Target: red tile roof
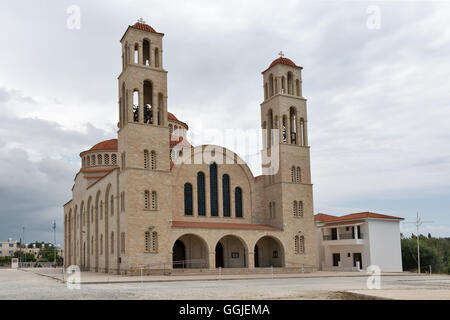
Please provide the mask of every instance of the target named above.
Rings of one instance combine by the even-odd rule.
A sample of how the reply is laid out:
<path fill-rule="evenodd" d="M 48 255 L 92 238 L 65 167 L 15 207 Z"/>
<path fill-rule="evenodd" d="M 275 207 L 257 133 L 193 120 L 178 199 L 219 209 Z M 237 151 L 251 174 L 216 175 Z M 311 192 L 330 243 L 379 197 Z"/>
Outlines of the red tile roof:
<path fill-rule="evenodd" d="M 265 72 L 274 66 L 278 64 L 281 64 L 291 66 L 297 68 L 303 68 L 299 66 L 298 66 L 291 60 L 287 58 L 281 57 L 276 59 L 275 59 L 270 65 L 267 69 L 262 72 L 263 73 Z"/>
<path fill-rule="evenodd" d="M 137 22 L 132 26 L 130 27 L 132 28 L 144 31 L 156 33 L 156 31 L 150 26 L 146 24 Z"/>
<path fill-rule="evenodd" d="M 117 150 L 118 148 L 118 140 L 116 139 L 109 139 L 111 140 L 106 140 L 98 143 L 92 147 L 89 151 L 98 150 Z"/>
<path fill-rule="evenodd" d="M 362 213 L 358 213 L 348 214 L 340 217 L 321 213 L 315 215 L 314 218 L 315 221 L 323 222 L 327 222 L 344 221 L 357 219 L 368 218 L 390 219 L 397 220 L 404 220 L 404 218 L 392 216 L 381 214 L 369 212 L 360 212 Z"/>
<path fill-rule="evenodd" d="M 172 227 L 196 228 L 201 228 L 224 229 L 234 229 L 257 230 L 280 231 L 282 230 L 271 226 L 263 225 L 250 224 L 232 223 L 207 222 L 187 221 L 172 221 Z"/>
<path fill-rule="evenodd" d="M 167 112 L 168 114 L 168 120 L 174 121 L 179 123 L 186 127 L 186 129 L 189 129 L 188 125 L 184 122 L 180 120 L 173 114 L 169 112 Z"/>

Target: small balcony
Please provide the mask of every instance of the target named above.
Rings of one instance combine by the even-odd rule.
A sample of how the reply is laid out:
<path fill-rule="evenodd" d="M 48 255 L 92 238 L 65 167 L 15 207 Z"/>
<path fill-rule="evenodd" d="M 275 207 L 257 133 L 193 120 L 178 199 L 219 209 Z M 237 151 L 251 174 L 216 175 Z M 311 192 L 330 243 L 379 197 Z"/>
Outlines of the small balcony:
<path fill-rule="evenodd" d="M 339 239 L 336 237 L 331 236 L 333 235 L 323 235 L 323 240 L 326 241 L 344 240 L 349 239 L 364 239 L 363 234 L 363 233 L 358 234 L 360 235 L 356 235 L 349 233 L 351 234 L 339 234 Z"/>

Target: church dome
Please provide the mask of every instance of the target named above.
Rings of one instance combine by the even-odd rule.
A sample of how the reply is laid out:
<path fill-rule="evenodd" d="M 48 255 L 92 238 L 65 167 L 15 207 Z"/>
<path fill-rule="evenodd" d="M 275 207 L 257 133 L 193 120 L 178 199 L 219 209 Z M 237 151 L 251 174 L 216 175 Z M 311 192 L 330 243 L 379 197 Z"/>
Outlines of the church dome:
<path fill-rule="evenodd" d="M 138 22 L 131 26 L 132 28 L 144 31 L 150 32 L 157 33 L 152 27 L 144 23 Z"/>
<path fill-rule="evenodd" d="M 303 68 L 299 66 L 298 66 L 291 60 L 287 58 L 282 57 L 278 57 L 280 58 L 275 59 L 266 70 L 263 71 L 263 73 L 268 70 L 274 66 L 278 64 L 281 64 L 297 68 Z"/>
<path fill-rule="evenodd" d="M 117 150 L 118 148 L 118 140 L 116 139 L 109 139 L 111 140 L 106 140 L 98 143 L 93 146 L 89 151 L 100 150 Z"/>

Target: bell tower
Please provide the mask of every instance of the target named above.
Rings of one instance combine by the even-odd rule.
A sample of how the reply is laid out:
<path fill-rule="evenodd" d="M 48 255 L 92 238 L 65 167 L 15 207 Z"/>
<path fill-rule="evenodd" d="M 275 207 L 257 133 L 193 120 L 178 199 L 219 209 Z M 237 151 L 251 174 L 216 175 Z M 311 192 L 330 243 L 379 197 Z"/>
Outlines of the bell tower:
<path fill-rule="evenodd" d="M 120 241 L 125 244 L 119 262 L 122 268 L 129 269 L 138 264 L 148 264 L 168 261 L 170 257 L 164 256 L 166 252 L 158 249 L 158 243 L 163 243 L 168 233 L 168 221 L 171 210 L 169 198 L 170 190 L 170 154 L 167 103 L 167 72 L 163 67 L 163 34 L 156 31 L 141 19 L 137 23 L 128 27 L 120 41 L 122 46 L 122 71 L 118 77 L 119 95 L 118 152 L 120 165 L 118 190 L 120 206 Z"/>
<path fill-rule="evenodd" d="M 315 264 L 315 242 L 313 208 L 313 197 L 310 167 L 310 149 L 308 142 L 306 101 L 302 93 L 302 67 L 298 66 L 281 52 L 280 57 L 274 60 L 263 73 L 264 100 L 261 104 L 261 119 L 262 129 L 266 129 L 263 144 L 265 150 L 271 155 L 272 161 L 278 161 L 278 167 L 272 175 L 265 175 L 265 211 L 266 223 L 283 229 L 293 239 L 287 239 L 286 243 L 296 243 L 286 249 L 286 259 L 293 261 L 301 261 L 306 264 Z"/>

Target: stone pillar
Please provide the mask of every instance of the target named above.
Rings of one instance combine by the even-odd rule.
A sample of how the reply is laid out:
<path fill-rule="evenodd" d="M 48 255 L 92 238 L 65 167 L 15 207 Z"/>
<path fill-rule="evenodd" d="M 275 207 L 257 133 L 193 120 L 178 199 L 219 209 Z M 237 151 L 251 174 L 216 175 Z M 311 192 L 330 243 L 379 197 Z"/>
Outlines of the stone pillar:
<path fill-rule="evenodd" d="M 139 99 L 138 118 L 139 123 L 143 123 L 144 122 L 143 115 L 144 103 L 143 86 L 141 86 L 141 90 L 139 92 Z"/>
<path fill-rule="evenodd" d="M 249 251 L 248 254 L 248 268 L 253 269 L 255 268 L 254 259 L 254 253 L 253 251 Z"/>
<path fill-rule="evenodd" d="M 209 253 L 209 269 L 216 269 L 215 262 L 215 251 Z"/>

